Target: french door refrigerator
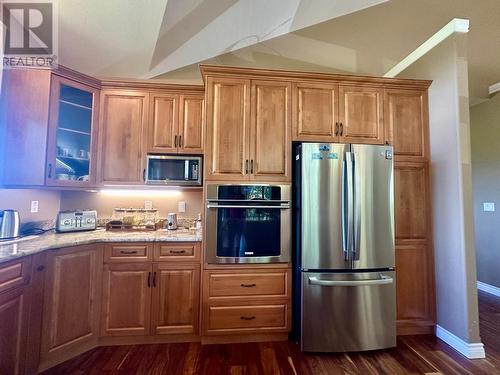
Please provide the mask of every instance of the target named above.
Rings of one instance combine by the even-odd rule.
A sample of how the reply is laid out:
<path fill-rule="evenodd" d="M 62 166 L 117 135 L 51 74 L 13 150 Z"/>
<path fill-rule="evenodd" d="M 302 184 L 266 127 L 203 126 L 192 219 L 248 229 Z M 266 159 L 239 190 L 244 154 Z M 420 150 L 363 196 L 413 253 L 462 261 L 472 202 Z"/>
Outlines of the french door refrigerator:
<path fill-rule="evenodd" d="M 391 146 L 343 144 L 303 143 L 295 146 L 294 185 L 295 203 L 294 212 L 295 216 L 294 241 L 295 250 L 294 271 L 294 317 L 297 336 L 303 351 L 326 352 L 363 351 L 396 346 L 396 312 L 395 289 L 393 159 Z"/>

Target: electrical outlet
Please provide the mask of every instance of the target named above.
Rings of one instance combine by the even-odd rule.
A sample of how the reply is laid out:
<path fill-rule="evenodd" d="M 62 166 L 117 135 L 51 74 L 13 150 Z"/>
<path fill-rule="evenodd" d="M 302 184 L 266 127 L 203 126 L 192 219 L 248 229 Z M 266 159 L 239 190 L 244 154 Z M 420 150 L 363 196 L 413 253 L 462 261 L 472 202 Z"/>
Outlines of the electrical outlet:
<path fill-rule="evenodd" d="M 147 210 L 151 210 L 153 207 L 153 202 L 149 200 L 145 200 L 147 201 L 144 201 L 144 208 Z"/>
<path fill-rule="evenodd" d="M 38 200 L 34 200 L 32 201 L 31 202 L 31 210 L 30 208 L 31 213 L 38 213 L 39 209 L 39 202 Z"/>
<path fill-rule="evenodd" d="M 186 202 L 184 201 L 179 201 L 178 204 L 178 212 L 181 213 L 185 213 L 186 211 Z"/>
<path fill-rule="evenodd" d="M 493 202 L 483 202 L 483 211 L 486 212 L 495 212 L 495 203 Z"/>

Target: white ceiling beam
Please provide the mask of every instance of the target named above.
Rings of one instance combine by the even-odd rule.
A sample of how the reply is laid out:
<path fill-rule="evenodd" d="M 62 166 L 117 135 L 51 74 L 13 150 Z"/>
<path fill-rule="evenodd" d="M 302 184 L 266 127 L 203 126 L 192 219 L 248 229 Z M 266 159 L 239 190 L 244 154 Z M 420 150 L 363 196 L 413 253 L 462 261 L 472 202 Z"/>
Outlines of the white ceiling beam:
<path fill-rule="evenodd" d="M 435 47 L 455 33 L 468 33 L 469 29 L 469 19 L 454 18 L 446 25 L 428 39 L 416 49 L 388 71 L 384 76 L 391 78 L 395 77 Z"/>
<path fill-rule="evenodd" d="M 494 84 L 490 86 L 489 86 L 488 90 L 490 95 L 492 95 L 500 91 L 500 82 Z"/>

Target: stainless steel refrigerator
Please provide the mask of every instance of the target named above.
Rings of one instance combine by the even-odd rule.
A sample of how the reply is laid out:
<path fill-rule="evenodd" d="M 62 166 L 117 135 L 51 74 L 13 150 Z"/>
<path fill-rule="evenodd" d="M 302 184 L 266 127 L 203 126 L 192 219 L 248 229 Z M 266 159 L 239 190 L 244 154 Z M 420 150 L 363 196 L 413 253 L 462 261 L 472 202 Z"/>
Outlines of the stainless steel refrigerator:
<path fill-rule="evenodd" d="M 396 346 L 396 311 L 395 288 L 393 158 L 391 146 L 383 146 L 348 144 L 304 143 L 296 146 L 294 173 L 295 212 L 296 222 L 294 239 L 295 243 L 294 303 L 295 325 L 302 350 L 317 352 L 336 352 L 372 350 Z"/>

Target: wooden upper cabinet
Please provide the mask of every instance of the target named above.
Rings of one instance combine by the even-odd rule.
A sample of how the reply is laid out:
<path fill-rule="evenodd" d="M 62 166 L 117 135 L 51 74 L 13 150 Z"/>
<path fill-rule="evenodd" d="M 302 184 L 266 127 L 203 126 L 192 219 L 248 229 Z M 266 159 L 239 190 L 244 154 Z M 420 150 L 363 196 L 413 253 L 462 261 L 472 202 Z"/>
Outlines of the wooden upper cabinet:
<path fill-rule="evenodd" d="M 198 95 L 193 94 L 191 95 L 180 95 L 179 100 L 179 105 L 178 146 L 178 152 L 185 154 L 199 154 L 203 153 L 203 149 L 204 129 L 203 125 L 204 111 L 204 97 L 202 94 Z"/>
<path fill-rule="evenodd" d="M 248 140 L 249 136 L 250 108 L 250 80 L 245 79 L 219 78 L 208 77 L 206 86 L 207 92 L 207 130 L 205 146 L 205 174 L 207 180 L 227 180 L 248 179 L 249 168 L 247 168 L 249 160 Z"/>
<path fill-rule="evenodd" d="M 174 265 L 166 263 L 160 263 L 153 266 L 153 274 L 154 284 L 152 300 L 152 334 L 198 334 L 200 276 L 200 264 L 184 265 Z"/>
<path fill-rule="evenodd" d="M 408 163 L 396 162 L 395 167 L 395 209 L 396 223 L 395 228 L 397 241 L 404 240 L 425 240 L 429 235 L 428 231 L 429 209 L 428 194 L 427 165 L 422 163 Z"/>
<path fill-rule="evenodd" d="M 47 121 L 48 117 L 51 76 L 50 70 L 24 69 L 4 69 L 1 85 L 0 104 L 0 121 L 2 134 L 0 138 L 0 184 L 16 186 L 15 185 L 41 186 L 45 184 L 46 170 L 47 134 Z"/>
<path fill-rule="evenodd" d="M 297 83 L 293 85 L 293 122 L 294 126 L 293 137 L 293 141 L 320 141 L 331 142 L 336 139 L 336 125 L 338 121 L 338 85 L 334 84 L 310 83 Z"/>
<path fill-rule="evenodd" d="M 49 253 L 47 261 L 43 315 L 43 330 L 41 350 L 41 367 L 48 363 L 66 356 L 76 349 L 97 344 L 99 321 L 99 303 L 101 286 L 102 266 L 102 247 L 94 245 L 86 245 L 65 249 L 59 249 Z"/>
<path fill-rule="evenodd" d="M 385 144 L 384 136 L 383 105 L 383 88 L 358 87 L 341 85 L 339 89 L 339 141 L 342 143 Z"/>
<path fill-rule="evenodd" d="M 128 263 L 126 264 L 107 264 L 104 266 L 103 279 L 103 289 L 101 313 L 101 336 L 116 336 L 145 335 L 149 334 L 150 324 L 151 288 L 151 263 Z"/>
<path fill-rule="evenodd" d="M 99 90 L 93 87 L 73 81 L 69 79 L 53 75 L 51 85 L 51 96 L 49 116 L 49 122 L 47 156 L 47 165 L 46 184 L 50 186 L 85 187 L 95 186 L 96 181 L 97 157 L 98 116 L 99 100 Z"/>
<path fill-rule="evenodd" d="M 424 160 L 428 158 L 428 106 L 427 91 L 388 89 L 385 92 L 385 102 L 386 128 L 387 138 L 394 147 L 394 152 L 396 156 L 396 160 Z"/>
<path fill-rule="evenodd" d="M 291 181 L 291 163 L 290 159 L 291 149 L 291 121 L 290 116 L 291 94 L 291 84 L 286 82 L 282 83 L 270 81 L 252 81 L 252 104 L 251 113 L 252 123 L 250 141 L 250 166 L 252 178 L 256 180 Z"/>
<path fill-rule="evenodd" d="M 100 164 L 100 182 L 105 183 L 124 183 L 133 184 L 142 183 L 143 163 L 143 131 L 148 115 L 148 93 L 116 90 L 103 90 L 101 96 L 101 106 L 100 127 L 101 131 L 100 142 L 100 151 L 101 155 Z"/>
<path fill-rule="evenodd" d="M 155 94 L 150 97 L 150 112 L 148 132 L 147 137 L 149 142 L 148 147 L 148 152 L 177 152 L 177 142 L 178 108 L 178 95 Z"/>

